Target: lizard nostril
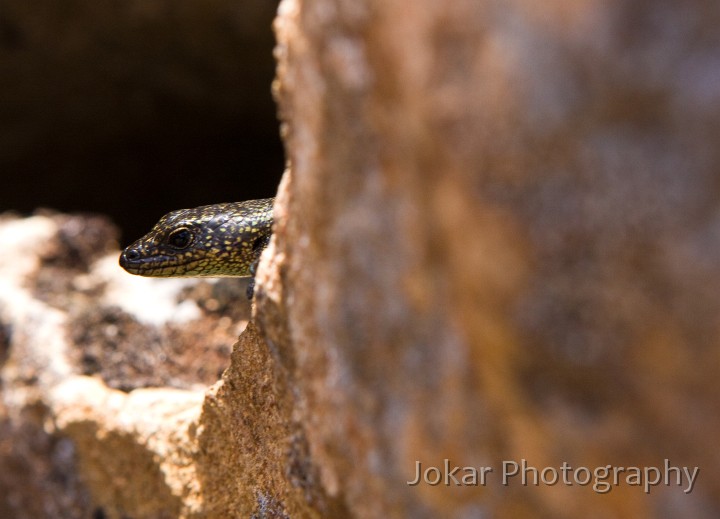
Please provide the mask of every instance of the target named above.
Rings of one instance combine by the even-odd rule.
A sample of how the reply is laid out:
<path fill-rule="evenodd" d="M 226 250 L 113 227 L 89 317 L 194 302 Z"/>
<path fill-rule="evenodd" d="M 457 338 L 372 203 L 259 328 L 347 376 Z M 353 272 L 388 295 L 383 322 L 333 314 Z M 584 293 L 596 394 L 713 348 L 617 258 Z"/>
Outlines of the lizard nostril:
<path fill-rule="evenodd" d="M 138 250 L 134 249 L 127 249 L 123 254 L 126 259 L 130 261 L 135 261 L 139 259 L 140 259 L 140 254 Z"/>

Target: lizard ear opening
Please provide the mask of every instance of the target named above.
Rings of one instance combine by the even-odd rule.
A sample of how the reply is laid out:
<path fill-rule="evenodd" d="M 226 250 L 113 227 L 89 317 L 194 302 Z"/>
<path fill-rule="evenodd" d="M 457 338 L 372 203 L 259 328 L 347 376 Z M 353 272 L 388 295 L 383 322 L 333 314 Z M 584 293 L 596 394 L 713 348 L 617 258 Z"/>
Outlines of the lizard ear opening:
<path fill-rule="evenodd" d="M 264 236 L 259 236 L 253 241 L 252 248 L 253 252 L 258 253 L 262 250 L 267 243 L 268 238 Z"/>

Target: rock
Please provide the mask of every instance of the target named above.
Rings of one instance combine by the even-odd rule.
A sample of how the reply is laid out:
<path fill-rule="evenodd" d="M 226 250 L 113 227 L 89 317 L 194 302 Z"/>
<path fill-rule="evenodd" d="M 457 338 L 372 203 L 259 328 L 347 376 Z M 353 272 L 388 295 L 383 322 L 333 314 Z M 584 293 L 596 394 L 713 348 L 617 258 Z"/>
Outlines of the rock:
<path fill-rule="evenodd" d="M 198 452 L 194 434 L 205 392 L 163 388 L 137 389 L 126 394 L 109 388 L 96 378 L 76 376 L 61 384 L 52 391 L 52 411 L 58 432 L 71 438 L 75 445 L 84 482 L 89 486 L 94 502 L 106 516 L 159 517 L 189 517 L 202 508 L 202 498 L 193 460 Z"/>
<path fill-rule="evenodd" d="M 353 517 L 526 517 L 631 516 L 714 517 L 720 512 L 718 462 L 711 453 L 720 428 L 718 362 L 720 234 L 717 189 L 720 85 L 716 73 L 720 47 L 699 35 L 711 33 L 720 16 L 717 5 L 706 1 L 679 4 L 664 2 L 521 3 L 365 1 L 351 2 L 283 0 L 277 22 L 279 69 L 275 87 L 291 171 L 285 176 L 279 196 L 274 269 L 260 281 L 259 321 L 288 376 L 296 402 L 295 420 L 304 428 L 312 461 L 329 496 L 341 499 Z M 648 493 L 623 481 L 604 496 L 585 486 L 500 484 L 501 462 L 525 460 L 535 467 L 663 466 L 664 462 L 701 469 L 695 488 L 688 495 L 678 485 L 660 485 Z M 425 466 L 442 466 L 445 458 L 458 465 L 496 468 L 485 487 L 409 485 L 417 460 Z M 276 287 L 263 296 L 269 279 Z"/>
<path fill-rule="evenodd" d="M 7 215 L 0 220 L 0 242 L 5 250 L 0 261 L 1 386 L 4 405 L 0 409 L 0 464 L 14 469 L 0 476 L 0 509 L 3 517 L 194 517 L 204 508 L 194 462 L 198 449 L 196 434 L 207 387 L 217 381 L 229 362 L 230 346 L 247 322 L 250 308 L 245 293 L 246 283 L 239 280 L 154 280 L 129 276 L 117 264 L 116 229 L 103 218 L 44 213 L 23 219 Z"/>

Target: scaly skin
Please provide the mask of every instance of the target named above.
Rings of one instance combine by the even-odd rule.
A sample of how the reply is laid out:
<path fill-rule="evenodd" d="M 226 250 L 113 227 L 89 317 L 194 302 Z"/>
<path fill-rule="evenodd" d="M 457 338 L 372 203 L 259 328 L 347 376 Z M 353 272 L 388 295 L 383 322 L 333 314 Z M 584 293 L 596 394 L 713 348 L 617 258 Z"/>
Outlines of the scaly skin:
<path fill-rule="evenodd" d="M 120 265 L 131 274 L 153 277 L 242 277 L 254 275 L 254 268 L 262 251 L 267 246 L 272 232 L 274 198 L 218 204 L 174 211 L 163 216 L 150 232 L 126 248 L 120 256 Z M 250 296 L 252 292 L 252 284 L 248 290 Z"/>

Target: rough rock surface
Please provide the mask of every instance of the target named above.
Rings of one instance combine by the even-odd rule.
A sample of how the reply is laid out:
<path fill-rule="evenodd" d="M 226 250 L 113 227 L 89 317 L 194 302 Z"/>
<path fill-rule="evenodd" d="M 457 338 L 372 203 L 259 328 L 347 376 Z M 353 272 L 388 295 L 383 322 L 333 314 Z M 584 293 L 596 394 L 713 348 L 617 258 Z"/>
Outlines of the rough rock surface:
<path fill-rule="evenodd" d="M 22 469 L 20 483 L 3 473 L 4 507 L 18 517 L 53 517 L 52 506 L 68 517 L 357 517 L 509 517 L 717 517 L 720 513 L 719 407 L 720 211 L 716 178 L 720 163 L 718 6 L 712 1 L 513 2 L 358 0 L 283 0 L 276 25 L 279 67 L 276 88 L 290 166 L 277 195 L 275 235 L 259 267 L 254 318 L 243 333 L 220 380 L 207 390 L 219 368 L 203 361 L 222 356 L 222 341 L 208 338 L 241 303 L 179 302 L 180 291 L 138 309 L 137 301 L 175 290 L 213 290 L 161 280 L 137 295 L 102 252 L 109 249 L 105 224 L 60 216 L 4 221 L 0 230 L 0 331 L 3 400 L 1 456 Z M 604 495 L 585 485 L 500 483 L 501 462 L 524 460 L 536 467 L 662 466 L 663 462 L 701 469 L 692 493 L 677 485 L 657 485 L 649 493 L 623 482 Z M 442 466 L 445 458 L 458 465 L 495 468 L 485 486 L 407 485 L 418 463 Z M 27 483 L 43 499 L 29 500 L 22 486 Z"/>
<path fill-rule="evenodd" d="M 361 2 L 284 0 L 277 23 L 279 70 L 276 88 L 292 172 L 284 177 L 279 200 L 275 271 L 264 274 L 276 283 L 258 303 L 260 322 L 290 379 L 311 459 L 329 496 L 342 500 L 355 517 L 712 517 L 720 513 L 720 463 L 714 447 L 719 431 L 720 201 L 717 188 L 720 84 L 718 80 L 720 8 L 712 1 L 499 2 L 370 0 Z M 658 486 L 649 494 L 624 483 L 601 495 L 584 486 L 499 484 L 500 460 L 523 460 L 536 467 L 662 466 L 664 458 L 679 466 L 701 467 L 695 490 L 686 496 L 678 486 Z M 441 466 L 445 457 L 460 465 L 493 466 L 496 477 L 479 487 L 408 486 L 416 461 Z"/>
<path fill-rule="evenodd" d="M 194 434 L 201 411 L 206 387 L 216 382 L 229 363 L 230 346 L 247 322 L 250 308 L 245 295 L 245 284 L 238 280 L 205 281 L 195 280 L 149 280 L 126 275 L 117 264 L 116 230 L 104 218 L 62 215 L 44 212 L 24 220 L 7 214 L 0 221 L 0 242 L 4 246 L 0 264 L 0 314 L 1 346 L 0 465 L 10 468 L 0 474 L 0 516 L 13 518 L 158 517 L 190 516 L 202 507 L 193 459 L 198 450 Z"/>

